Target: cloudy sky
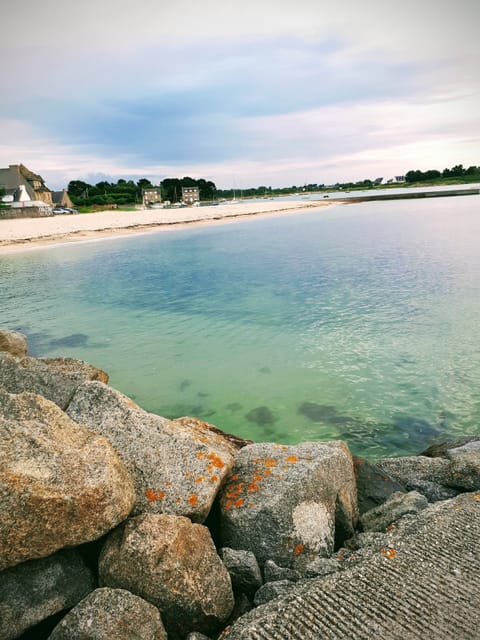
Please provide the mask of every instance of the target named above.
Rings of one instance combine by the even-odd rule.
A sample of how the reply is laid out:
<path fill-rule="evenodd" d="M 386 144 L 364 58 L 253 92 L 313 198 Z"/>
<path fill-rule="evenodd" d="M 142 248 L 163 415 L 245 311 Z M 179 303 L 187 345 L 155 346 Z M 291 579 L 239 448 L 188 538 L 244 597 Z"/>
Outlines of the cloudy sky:
<path fill-rule="evenodd" d="M 459 163 L 480 165 L 480 2 L 476 0 L 328 0 L 64 0 L 25 1 L 3 5 L 1 18 L 0 61 L 2 96 L 0 103 L 0 166 L 22 162 L 45 177 L 50 187 L 63 187 L 72 179 L 88 180 L 149 177 L 156 183 L 165 177 L 193 176 L 214 180 L 218 187 L 286 186 L 395 176 L 412 169 L 445 168 Z"/>

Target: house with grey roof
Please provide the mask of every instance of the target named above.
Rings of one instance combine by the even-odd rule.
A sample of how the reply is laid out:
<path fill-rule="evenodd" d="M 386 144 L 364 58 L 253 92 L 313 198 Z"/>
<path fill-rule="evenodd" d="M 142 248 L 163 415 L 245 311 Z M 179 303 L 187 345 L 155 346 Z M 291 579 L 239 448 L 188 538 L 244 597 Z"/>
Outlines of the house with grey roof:
<path fill-rule="evenodd" d="M 13 202 L 39 201 L 49 206 L 53 206 L 54 202 L 52 196 L 52 191 L 46 187 L 44 179 L 39 175 L 26 168 L 22 163 L 18 165 L 11 165 L 7 168 L 0 168 L 0 186 L 4 189 L 7 196 L 13 196 Z"/>

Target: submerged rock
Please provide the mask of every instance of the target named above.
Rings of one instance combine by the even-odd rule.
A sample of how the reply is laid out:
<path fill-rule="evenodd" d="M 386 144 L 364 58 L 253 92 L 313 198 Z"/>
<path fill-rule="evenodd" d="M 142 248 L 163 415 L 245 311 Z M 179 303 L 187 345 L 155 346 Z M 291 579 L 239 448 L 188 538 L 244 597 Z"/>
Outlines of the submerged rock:
<path fill-rule="evenodd" d="M 27 629 L 58 612 L 73 606 L 95 588 L 95 581 L 92 571 L 88 568 L 77 550 L 62 550 L 47 558 L 29 561 L 8 569 L 0 573 L 0 639 L 9 640 L 18 637 Z"/>
<path fill-rule="evenodd" d="M 208 514 L 219 487 L 233 464 L 233 455 L 236 449 L 227 439 L 196 422 L 172 421 L 143 410 L 130 399 L 119 392 L 99 382 L 89 382 L 79 387 L 68 408 L 67 414 L 76 421 L 85 424 L 93 431 L 106 437 L 118 453 L 134 480 L 136 493 L 136 502 L 132 513 L 164 513 L 187 516 L 197 522 L 203 522 Z"/>
<path fill-rule="evenodd" d="M 0 330 L 0 352 L 7 352 L 13 356 L 18 357 L 22 357 L 26 355 L 28 346 L 26 336 L 16 331 Z"/>
<path fill-rule="evenodd" d="M 222 545 L 237 549 L 253 551 L 261 567 L 269 558 L 281 566 L 295 568 L 301 572 L 306 565 L 317 556 L 327 556 L 332 553 L 336 533 L 344 538 L 351 536 L 357 516 L 356 489 L 351 456 L 347 446 L 342 442 L 306 443 L 295 446 L 287 446 L 268 443 L 249 445 L 238 452 L 233 470 L 219 496 Z"/>
<path fill-rule="evenodd" d="M 132 480 L 112 447 L 106 440 L 74 422 L 53 403 L 38 395 L 26 393 L 16 395 L 6 393 L 0 389 L 0 485 L 1 507 L 0 530 L 0 570 L 30 559 L 47 556 L 62 547 L 78 545 L 100 537 L 126 518 L 133 506 L 134 496 Z"/>
<path fill-rule="evenodd" d="M 123 589 L 99 588 L 92 592 L 70 611 L 55 628 L 49 637 L 49 640 L 109 640 L 130 640 L 137 638 L 144 640 L 167 640 L 167 636 L 161 620 L 160 613 L 157 608 L 143 599 Z"/>
<path fill-rule="evenodd" d="M 97 380 L 108 383 L 108 376 L 105 372 L 90 364 L 70 358 L 33 358 L 28 356 L 18 359 L 7 353 L 0 353 L 0 386 L 10 393 L 16 393 L 29 392 L 38 394 L 57 404 L 61 409 L 65 410 L 77 388 L 86 381 Z"/>
<path fill-rule="evenodd" d="M 109 536 L 101 554 L 99 566 L 101 584 L 113 587 L 126 589 L 144 598 L 159 608 L 170 640 L 183 638 L 189 631 L 198 631 L 208 634 L 216 631 L 228 618 L 234 605 L 230 576 L 217 553 L 208 529 L 202 525 L 192 524 L 190 520 L 180 516 L 147 514 L 130 519 Z"/>
<path fill-rule="evenodd" d="M 260 406 L 255 408 L 248 412 L 245 416 L 247 420 L 256 424 L 260 426 L 270 425 L 275 423 L 276 419 L 272 411 L 268 407 L 264 406 Z"/>

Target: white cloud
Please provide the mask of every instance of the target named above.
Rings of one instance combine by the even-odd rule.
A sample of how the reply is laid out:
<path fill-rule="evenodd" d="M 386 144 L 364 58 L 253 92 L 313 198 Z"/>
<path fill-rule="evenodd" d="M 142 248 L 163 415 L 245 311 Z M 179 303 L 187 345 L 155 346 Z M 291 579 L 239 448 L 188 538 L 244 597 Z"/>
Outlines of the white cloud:
<path fill-rule="evenodd" d="M 45 175 L 55 187 L 94 171 L 112 175 L 193 175 L 209 177 L 225 187 L 232 184 L 233 175 L 244 185 L 263 183 L 274 185 L 361 178 L 419 168 L 480 163 L 478 155 L 480 94 L 478 18 L 480 14 L 478 0 L 403 0 L 402 4 L 379 0 L 328 2 L 324 0 L 206 0 L 202 2 L 155 0 L 85 0 L 81 3 L 47 0 L 40 4 L 28 0 L 3 7 L 0 70 L 5 91 L 0 108 L 0 165 L 22 162 Z M 205 141 L 206 156 L 238 139 L 238 153 L 227 161 L 171 162 L 159 135 L 157 162 L 140 147 L 154 121 L 177 108 L 185 123 L 184 106 L 190 110 L 188 135 Z M 228 114 L 228 141 L 223 127 L 214 141 L 215 128 L 205 126 L 217 106 Z M 114 149 L 97 143 L 91 122 L 97 124 L 98 140 L 109 124 L 119 143 Z M 144 130 L 125 132 L 124 138 L 139 144 L 122 145 L 122 116 L 126 122 L 144 123 Z M 160 110 L 169 96 L 161 117 L 153 109 L 144 117 L 150 102 Z M 273 41 L 278 49 L 269 57 L 265 52 Z M 171 132 L 184 143 L 180 130 Z M 114 115 L 118 104 L 126 111 Z M 216 99 L 209 102 L 207 88 Z M 131 102 L 120 104 L 119 97 Z"/>

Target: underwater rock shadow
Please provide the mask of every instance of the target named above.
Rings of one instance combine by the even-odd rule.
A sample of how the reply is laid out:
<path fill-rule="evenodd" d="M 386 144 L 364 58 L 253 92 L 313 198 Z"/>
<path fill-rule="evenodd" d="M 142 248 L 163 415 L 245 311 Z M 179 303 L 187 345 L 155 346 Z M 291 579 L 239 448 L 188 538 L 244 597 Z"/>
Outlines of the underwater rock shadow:
<path fill-rule="evenodd" d="M 49 347 L 52 349 L 67 347 L 88 347 L 89 338 L 86 334 L 80 333 L 74 333 L 57 339 L 53 339 L 49 341 Z"/>
<path fill-rule="evenodd" d="M 260 406 L 253 409 L 246 414 L 245 413 L 245 417 L 248 421 L 256 424 L 263 427 L 274 424 L 277 420 L 277 419 L 271 410 L 266 406 Z"/>

